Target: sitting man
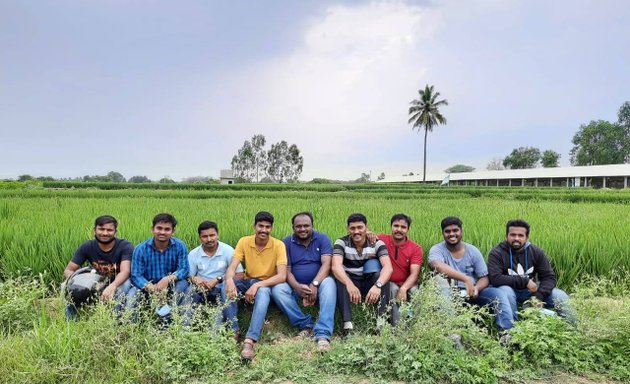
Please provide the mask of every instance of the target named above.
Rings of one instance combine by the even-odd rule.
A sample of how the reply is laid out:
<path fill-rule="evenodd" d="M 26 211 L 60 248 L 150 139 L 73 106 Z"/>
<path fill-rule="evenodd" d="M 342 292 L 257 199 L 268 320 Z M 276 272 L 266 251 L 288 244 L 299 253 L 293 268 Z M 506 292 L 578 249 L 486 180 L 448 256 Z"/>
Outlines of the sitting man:
<path fill-rule="evenodd" d="M 241 351 L 241 359 L 251 361 L 255 356 L 255 343 L 260 339 L 269 303 L 271 299 L 271 287 L 286 281 L 286 273 L 287 257 L 284 243 L 270 236 L 274 220 L 272 213 L 261 211 L 256 214 L 253 227 L 255 234 L 241 238 L 236 245 L 233 259 L 227 270 L 225 280 L 225 289 L 227 296 L 232 299 L 236 299 L 239 293 L 244 294 L 246 302 L 254 304 L 250 324 Z M 233 300 L 226 309 L 226 315 L 230 321 L 238 327 L 237 310 L 237 303 Z M 234 278 L 239 262 L 244 262 L 246 271 L 245 279 Z"/>
<path fill-rule="evenodd" d="M 451 287 L 458 289 L 461 295 L 469 304 L 484 305 L 491 305 L 496 314 L 496 323 L 500 330 L 508 329 L 511 325 L 511 321 L 505 312 L 509 306 L 506 293 L 496 288 L 489 287 L 488 270 L 483 257 L 478 248 L 468 243 L 461 241 L 463 232 L 462 221 L 456 217 L 447 217 L 442 220 L 441 225 L 444 241 L 433 246 L 429 253 L 429 267 L 448 278 L 437 277 L 438 283 L 442 289 L 442 293 L 450 298 L 451 293 Z M 454 342 L 459 346 L 460 342 L 458 339 Z M 456 339 L 458 335 L 450 335 Z"/>
<path fill-rule="evenodd" d="M 423 260 L 423 252 L 422 247 L 407 237 L 407 233 L 410 228 L 412 220 L 409 216 L 401 213 L 393 216 L 390 221 L 391 229 L 391 234 L 379 234 L 378 238 L 386 244 L 393 270 L 389 284 L 390 296 L 393 300 L 391 320 L 391 324 L 395 326 L 398 322 L 400 318 L 400 307 L 399 303 L 409 300 L 409 294 L 417 290 L 419 278 Z"/>
<path fill-rule="evenodd" d="M 225 299 L 223 287 L 223 283 L 227 268 L 232 262 L 234 250 L 230 245 L 219 241 L 219 230 L 217 224 L 212 221 L 204 221 L 198 225 L 198 232 L 199 238 L 202 244 L 192 250 L 188 255 L 188 260 L 190 269 L 189 273 L 190 289 L 192 296 L 190 300 L 195 305 L 202 303 L 224 303 Z M 239 262 L 236 272 L 236 276 L 241 279 L 244 275 L 242 266 Z M 217 323 L 226 322 L 225 313 L 217 319 Z M 238 327 L 233 324 L 232 327 Z"/>
<path fill-rule="evenodd" d="M 138 245 L 134 250 L 131 267 L 131 278 L 133 286 L 129 292 L 127 306 L 131 311 L 131 321 L 137 321 L 136 308 L 141 297 L 146 300 L 161 299 L 172 297 L 172 304 L 182 305 L 184 300 L 184 294 L 188 286 L 189 265 L 187 257 L 187 248 L 182 240 L 173 237 L 177 223 L 175 217 L 167 213 L 160 213 L 154 217 L 151 229 L 153 236 Z M 171 321 L 170 305 L 165 304 L 156 312 L 166 324 Z"/>
<path fill-rule="evenodd" d="M 100 294 L 100 300 L 108 300 L 114 298 L 117 302 L 116 308 L 118 313 L 122 308 L 122 303 L 131 286 L 129 279 L 131 259 L 134 248 L 132 243 L 126 240 L 115 237 L 118 223 L 114 216 L 105 215 L 96 218 L 93 229 L 94 239 L 84 242 L 76 251 L 63 272 L 63 276 L 66 280 L 86 262 L 100 275 L 106 278 L 107 287 Z M 77 308 L 81 303 L 72 302 L 67 304 L 65 312 L 67 319 L 74 319 L 77 315 Z"/>
<path fill-rule="evenodd" d="M 283 239 L 287 252 L 288 262 L 286 283 L 279 284 L 272 288 L 272 296 L 276 304 L 288 317 L 291 324 L 301 329 L 300 335 L 304 337 L 310 336 L 314 333 L 319 351 L 329 351 L 333 330 L 336 299 L 336 286 L 334 281 L 329 275 L 331 267 L 332 249 L 329 237 L 325 234 L 313 230 L 313 215 L 309 212 L 300 212 L 293 216 L 292 220 L 293 234 Z M 319 299 L 319 320 L 315 323 L 310 315 L 306 315 L 302 312 L 297 303 L 298 298 L 302 299 L 303 306 L 313 306 Z"/>
<path fill-rule="evenodd" d="M 333 247 L 332 269 L 337 282 L 337 304 L 342 316 L 344 334 L 349 336 L 353 331 L 351 304 L 359 304 L 364 296 L 367 304 L 375 304 L 380 302 L 378 309 L 378 316 L 384 316 L 390 300 L 389 291 L 386 286 L 392 273 L 392 268 L 387 247 L 381 240 L 370 242 L 367 237 L 367 218 L 362 213 L 354 213 L 347 218 L 347 227 L 348 235 L 336 240 Z M 364 271 L 364 267 L 371 260 L 378 260 L 381 272 Z"/>
<path fill-rule="evenodd" d="M 509 220 L 506 225 L 506 239 L 490 251 L 488 261 L 490 283 L 506 296 L 509 304 L 505 307 L 503 315 L 507 318 L 505 329 L 511 328 L 513 321 L 517 320 L 517 303 L 522 303 L 533 297 L 537 299 L 548 308 L 555 308 L 560 316 L 564 317 L 571 322 L 575 322 L 575 315 L 568 301 L 568 295 L 562 290 L 556 287 L 556 276 L 544 251 L 528 241 L 529 237 L 530 226 L 525 220 Z"/>

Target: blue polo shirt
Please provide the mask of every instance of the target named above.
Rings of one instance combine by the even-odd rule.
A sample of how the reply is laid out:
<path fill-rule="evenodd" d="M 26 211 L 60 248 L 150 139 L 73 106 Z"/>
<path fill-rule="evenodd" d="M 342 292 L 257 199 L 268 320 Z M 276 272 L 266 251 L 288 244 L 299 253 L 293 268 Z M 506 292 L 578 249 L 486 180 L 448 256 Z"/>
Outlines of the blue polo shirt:
<path fill-rule="evenodd" d="M 226 270 L 232 261 L 234 250 L 230 245 L 222 242 L 218 242 L 218 246 L 214 256 L 209 256 L 204 252 L 202 244 L 192 250 L 188 256 L 188 260 L 190 268 L 189 275 L 190 277 L 199 276 L 208 280 L 225 275 Z M 243 266 L 239 263 L 235 273 L 239 273 L 243 272 Z"/>
<path fill-rule="evenodd" d="M 297 281 L 302 284 L 310 284 L 317 274 L 321 266 L 321 255 L 332 255 L 332 248 L 330 238 L 324 233 L 313 231 L 312 239 L 307 247 L 298 242 L 294 234 L 288 236 L 283 239 L 286 247 L 288 266 Z"/>

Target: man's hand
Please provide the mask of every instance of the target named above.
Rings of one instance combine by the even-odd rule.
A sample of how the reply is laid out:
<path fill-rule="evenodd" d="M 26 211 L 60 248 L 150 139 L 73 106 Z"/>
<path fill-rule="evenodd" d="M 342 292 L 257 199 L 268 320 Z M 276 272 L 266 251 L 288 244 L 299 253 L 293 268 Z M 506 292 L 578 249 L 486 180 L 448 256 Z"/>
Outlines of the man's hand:
<path fill-rule="evenodd" d="M 305 298 L 309 297 L 311 295 L 312 291 L 309 285 L 303 284 L 299 284 L 296 290 L 296 291 L 300 297 Z"/>
<path fill-rule="evenodd" d="M 538 288 L 538 285 L 531 279 L 528 281 L 527 288 L 529 291 L 529 292 L 533 293 L 537 292 Z"/>
<path fill-rule="evenodd" d="M 303 306 L 307 307 L 310 306 L 314 305 L 317 299 L 317 296 L 318 288 L 311 284 L 308 287 L 310 291 L 310 295 L 309 293 L 308 295 L 303 297 Z"/>
<path fill-rule="evenodd" d="M 375 285 L 371 287 L 366 296 L 365 302 L 368 304 L 374 304 L 378 302 L 380 298 L 382 288 L 378 289 Z"/>
<path fill-rule="evenodd" d="M 102 301 L 107 301 L 113 298 L 115 292 L 117 287 L 113 283 L 109 285 L 108 285 L 102 293 L 100 297 Z"/>
<path fill-rule="evenodd" d="M 367 231 L 366 234 L 366 236 L 368 240 L 370 243 L 374 243 L 379 240 L 378 237 L 379 236 L 375 233 L 370 231 Z"/>
<path fill-rule="evenodd" d="M 247 290 L 245 294 L 245 298 L 247 302 L 252 303 L 254 302 L 255 296 L 259 287 L 257 284 L 258 283 L 255 283 Z"/>
<path fill-rule="evenodd" d="M 472 298 L 477 298 L 479 295 L 479 290 L 477 286 L 475 284 L 474 289 L 474 290 Z"/>
<path fill-rule="evenodd" d="M 233 279 L 229 279 L 225 282 L 226 286 L 226 293 L 229 299 L 236 299 L 238 295 L 234 280 Z"/>
<path fill-rule="evenodd" d="M 350 300 L 353 304 L 359 304 L 361 301 L 361 294 L 360 290 L 352 283 L 348 283 L 350 284 L 346 286 L 346 288 L 349 294 Z"/>
<path fill-rule="evenodd" d="M 169 285 L 172 280 L 172 279 L 171 275 L 168 275 L 159 280 L 154 286 L 155 291 L 162 291 L 167 290 Z"/>
<path fill-rule="evenodd" d="M 396 300 L 398 300 L 400 302 L 406 302 L 407 300 L 407 293 L 408 293 L 407 289 L 401 287 L 398 291 L 396 295 Z"/>
<path fill-rule="evenodd" d="M 467 293 L 470 298 L 472 298 L 476 297 L 476 288 L 473 284 L 470 278 L 469 278 L 464 281 L 466 287 Z"/>

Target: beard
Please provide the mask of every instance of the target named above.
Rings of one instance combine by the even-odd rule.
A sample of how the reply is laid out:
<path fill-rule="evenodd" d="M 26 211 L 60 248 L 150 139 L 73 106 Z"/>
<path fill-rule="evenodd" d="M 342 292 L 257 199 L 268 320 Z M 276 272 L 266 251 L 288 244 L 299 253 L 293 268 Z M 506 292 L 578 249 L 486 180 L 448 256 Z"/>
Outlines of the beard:
<path fill-rule="evenodd" d="M 94 236 L 98 243 L 103 244 L 108 244 L 112 243 L 115 239 L 114 235 L 111 239 L 110 239 L 106 241 L 100 240 L 96 235 Z"/>

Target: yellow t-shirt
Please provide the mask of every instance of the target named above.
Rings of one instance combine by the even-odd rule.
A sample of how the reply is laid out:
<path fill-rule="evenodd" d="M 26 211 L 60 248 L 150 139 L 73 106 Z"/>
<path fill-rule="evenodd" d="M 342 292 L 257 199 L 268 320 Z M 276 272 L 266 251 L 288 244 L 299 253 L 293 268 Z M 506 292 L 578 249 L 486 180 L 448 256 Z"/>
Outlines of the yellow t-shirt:
<path fill-rule="evenodd" d="M 255 242 L 255 235 L 241 237 L 237 244 L 233 255 L 245 264 L 246 278 L 252 278 L 261 280 L 265 280 L 277 274 L 277 265 L 287 265 L 287 256 L 285 246 L 281 240 L 271 237 L 264 248 L 260 251 L 257 250 Z"/>

